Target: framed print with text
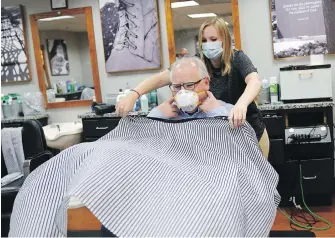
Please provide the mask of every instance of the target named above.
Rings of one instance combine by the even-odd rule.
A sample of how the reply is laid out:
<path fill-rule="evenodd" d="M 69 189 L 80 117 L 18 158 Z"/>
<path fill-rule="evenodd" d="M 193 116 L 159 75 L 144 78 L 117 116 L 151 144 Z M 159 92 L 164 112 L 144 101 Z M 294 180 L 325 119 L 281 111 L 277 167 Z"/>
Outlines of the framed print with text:
<path fill-rule="evenodd" d="M 297 57 L 321 54 L 335 54 L 335 1 L 331 0 L 270 0 L 270 6 L 272 30 L 273 52 L 275 60 L 276 59 L 291 57 Z"/>

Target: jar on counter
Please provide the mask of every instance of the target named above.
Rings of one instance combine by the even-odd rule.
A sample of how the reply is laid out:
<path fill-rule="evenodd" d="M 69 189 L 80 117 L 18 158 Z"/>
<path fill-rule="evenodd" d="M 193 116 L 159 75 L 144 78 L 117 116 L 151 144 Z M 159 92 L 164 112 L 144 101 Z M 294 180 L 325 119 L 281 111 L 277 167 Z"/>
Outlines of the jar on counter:
<path fill-rule="evenodd" d="M 262 88 L 259 94 L 258 99 L 258 104 L 261 105 L 266 104 L 270 104 L 270 85 L 269 81 L 265 78 L 263 78 L 262 83 Z"/>

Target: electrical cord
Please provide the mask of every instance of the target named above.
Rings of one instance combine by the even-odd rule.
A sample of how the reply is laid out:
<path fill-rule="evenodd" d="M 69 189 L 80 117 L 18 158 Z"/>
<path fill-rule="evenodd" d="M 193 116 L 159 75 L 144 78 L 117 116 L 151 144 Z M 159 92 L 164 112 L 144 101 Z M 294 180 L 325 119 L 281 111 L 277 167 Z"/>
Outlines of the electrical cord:
<path fill-rule="evenodd" d="M 308 224 L 308 226 L 301 224 L 297 221 L 297 222 L 290 216 L 284 212 L 281 208 L 278 208 L 282 213 L 285 216 L 296 226 L 300 228 L 302 228 L 310 230 L 315 229 L 313 230 L 324 231 L 330 229 L 332 225 L 329 221 L 324 218 L 323 218 L 320 216 L 319 216 L 310 210 L 305 201 L 304 196 L 302 181 L 302 167 L 300 163 L 299 167 L 300 171 L 300 183 L 301 195 L 303 203 L 307 211 L 310 215 L 315 217 L 319 219 L 328 225 L 327 227 L 319 228 L 320 227 L 316 227 L 312 226 L 315 224 Z"/>
<path fill-rule="evenodd" d="M 321 221 L 319 220 L 318 220 L 310 214 L 304 209 L 295 209 L 291 208 L 288 212 L 285 208 L 285 212 L 290 215 L 290 225 L 291 229 L 295 230 L 299 230 L 295 228 L 297 227 L 296 226 L 292 221 L 292 220 L 296 220 L 296 222 L 302 223 L 307 225 L 308 228 L 309 226 L 308 230 L 311 230 L 313 225 L 314 225 Z M 306 215 L 310 216 L 308 217 L 304 216 Z M 299 220 L 300 219 L 302 220 Z"/>

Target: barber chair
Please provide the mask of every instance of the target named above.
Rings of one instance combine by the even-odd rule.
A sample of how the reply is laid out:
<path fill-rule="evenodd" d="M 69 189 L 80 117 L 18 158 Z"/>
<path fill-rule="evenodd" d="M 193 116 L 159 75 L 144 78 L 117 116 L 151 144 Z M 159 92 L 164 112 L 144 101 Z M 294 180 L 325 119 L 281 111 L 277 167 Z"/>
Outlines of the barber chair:
<path fill-rule="evenodd" d="M 46 141 L 41 123 L 36 120 L 27 120 L 23 122 L 22 133 L 22 140 L 24 152 L 25 160 L 23 166 L 24 174 L 23 178 L 15 181 L 1 188 L 1 237 L 7 237 L 9 230 L 9 223 L 14 201 L 17 194 L 22 185 L 24 180 L 28 175 L 31 172 L 39 166 L 48 160 L 53 156 L 51 152 L 47 150 L 47 146 Z M 7 171 L 4 160 L 2 155 L 1 160 L 1 177 L 7 175 Z"/>

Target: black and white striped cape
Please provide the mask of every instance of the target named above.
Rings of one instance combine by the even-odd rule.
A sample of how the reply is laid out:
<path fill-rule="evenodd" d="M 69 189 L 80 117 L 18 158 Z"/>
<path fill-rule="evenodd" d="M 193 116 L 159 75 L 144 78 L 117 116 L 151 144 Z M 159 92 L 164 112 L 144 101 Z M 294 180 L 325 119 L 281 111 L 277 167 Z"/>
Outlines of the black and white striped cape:
<path fill-rule="evenodd" d="M 71 196 L 80 199 L 108 229 L 118 236 L 174 237 L 267 236 L 272 226 L 280 198 L 276 190 L 278 175 L 262 155 L 255 134 L 250 125 L 246 124 L 239 129 L 230 129 L 228 121 L 218 118 L 209 118 L 170 123 L 146 118 L 127 118 L 121 120 L 118 127 L 96 142 L 80 144 L 65 150 L 37 169 L 27 178 L 15 201 L 10 226 L 10 236 L 65 236 L 67 228 L 67 206 Z"/>

